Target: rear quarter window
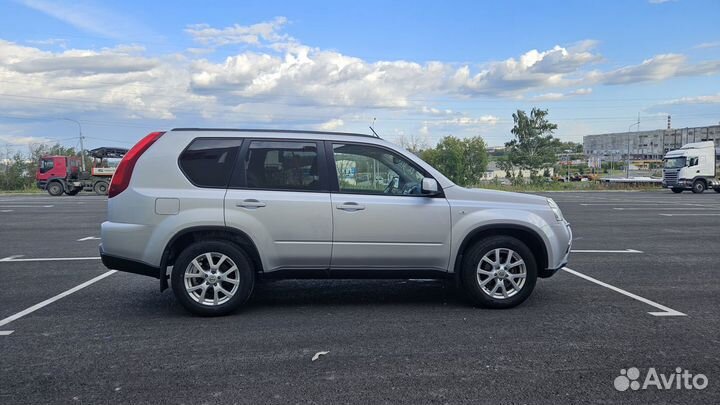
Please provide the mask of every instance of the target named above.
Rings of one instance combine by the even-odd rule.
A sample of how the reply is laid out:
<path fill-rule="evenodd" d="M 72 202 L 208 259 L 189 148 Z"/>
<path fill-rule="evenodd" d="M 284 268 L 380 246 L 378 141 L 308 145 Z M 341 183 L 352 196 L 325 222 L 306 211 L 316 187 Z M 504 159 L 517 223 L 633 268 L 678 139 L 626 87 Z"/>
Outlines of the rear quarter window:
<path fill-rule="evenodd" d="M 179 165 L 182 171 L 191 183 L 199 187 L 209 187 L 214 188 L 227 187 L 233 169 L 237 160 L 240 147 L 242 143 L 242 139 L 225 138 L 197 138 L 181 154 L 179 160 Z"/>

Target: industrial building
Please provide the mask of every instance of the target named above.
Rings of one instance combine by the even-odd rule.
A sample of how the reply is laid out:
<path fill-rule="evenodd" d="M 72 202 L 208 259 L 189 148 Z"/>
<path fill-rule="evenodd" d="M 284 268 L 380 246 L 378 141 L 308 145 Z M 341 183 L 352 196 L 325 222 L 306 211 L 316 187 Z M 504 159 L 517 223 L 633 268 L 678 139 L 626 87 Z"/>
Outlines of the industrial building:
<path fill-rule="evenodd" d="M 711 140 L 715 142 L 717 148 L 720 152 L 720 125 L 699 127 L 670 129 L 659 129 L 655 130 L 589 135 L 583 137 L 583 148 L 586 156 L 591 159 L 599 159 L 605 161 L 609 159 L 622 160 L 629 159 L 633 161 L 642 161 L 661 160 L 666 152 L 677 149 L 688 143 Z"/>

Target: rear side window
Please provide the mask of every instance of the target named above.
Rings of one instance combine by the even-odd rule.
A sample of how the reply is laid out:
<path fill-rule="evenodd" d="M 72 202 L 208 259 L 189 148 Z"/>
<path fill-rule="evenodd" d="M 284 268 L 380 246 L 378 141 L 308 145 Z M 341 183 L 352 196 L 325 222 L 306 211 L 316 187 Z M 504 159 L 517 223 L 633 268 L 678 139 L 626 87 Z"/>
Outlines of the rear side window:
<path fill-rule="evenodd" d="M 227 187 L 232 171 L 237 159 L 242 140 L 225 138 L 218 139 L 206 138 L 200 138 L 195 140 L 184 150 L 179 159 L 179 164 L 181 169 L 187 178 L 195 185 L 199 187 Z"/>
<path fill-rule="evenodd" d="M 291 141 L 252 141 L 249 146 L 245 167 L 246 188 L 285 190 L 293 190 L 316 191 L 321 189 L 318 152 L 317 143 L 313 142 Z"/>

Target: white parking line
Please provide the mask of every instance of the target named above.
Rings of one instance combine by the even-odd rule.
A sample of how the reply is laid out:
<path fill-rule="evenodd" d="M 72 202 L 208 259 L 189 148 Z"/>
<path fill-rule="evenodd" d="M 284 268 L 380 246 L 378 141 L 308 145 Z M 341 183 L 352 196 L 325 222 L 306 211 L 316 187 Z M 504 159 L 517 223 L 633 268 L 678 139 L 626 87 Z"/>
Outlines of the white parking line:
<path fill-rule="evenodd" d="M 13 333 L 15 331 L 13 330 L 7 330 L 5 331 L 0 331 L 0 336 L 7 336 Z"/>
<path fill-rule="evenodd" d="M 664 216 L 672 217 L 675 216 L 720 216 L 720 213 L 689 213 L 671 214 L 667 214 L 661 213 L 657 215 Z"/>
<path fill-rule="evenodd" d="M 54 207 L 54 205 L 2 205 L 4 206 L 0 206 L 0 208 L 49 208 Z"/>
<path fill-rule="evenodd" d="M 81 238 L 77 240 L 79 242 L 91 240 L 99 240 L 102 238 L 93 236 L 89 236 L 87 237 Z"/>
<path fill-rule="evenodd" d="M 561 268 L 567 272 L 604 287 L 654 307 L 660 309 L 662 312 L 648 312 L 648 314 L 655 316 L 688 316 L 683 313 L 642 297 L 606 283 L 566 267 Z"/>
<path fill-rule="evenodd" d="M 0 327 L 4 326 L 35 311 L 82 289 L 113 274 L 117 272 L 116 270 L 111 270 L 98 276 L 79 285 L 57 295 L 32 306 L 22 311 L 8 317 L 4 319 L 0 320 Z M 8 335 L 14 331 L 6 331 Z"/>
<path fill-rule="evenodd" d="M 9 209 L 3 209 L 1 210 L 0 211 L 0 212 L 5 213 L 13 212 L 15 210 Z"/>
<path fill-rule="evenodd" d="M 570 251 L 572 252 L 570 253 L 644 253 L 643 251 L 635 250 L 635 249 L 613 250 L 578 250 L 574 249 Z"/>
<path fill-rule="evenodd" d="M 585 206 L 604 206 L 631 205 L 644 206 L 660 204 L 671 205 L 694 205 L 697 203 L 690 203 L 668 202 L 657 202 L 651 201 L 639 202 L 626 201 L 622 202 L 613 202 L 591 203 L 581 203 L 578 205 Z"/>
<path fill-rule="evenodd" d="M 709 211 L 716 210 L 720 209 L 720 208 L 704 208 L 682 207 L 670 207 L 666 208 L 658 207 L 645 207 L 641 208 L 637 207 L 638 208 L 632 207 L 634 208 L 615 207 L 614 210 L 641 210 L 645 211 L 648 210 L 659 210 L 663 211 L 678 210 L 698 210 Z"/>
<path fill-rule="evenodd" d="M 23 255 L 14 255 L 16 256 L 11 256 L 1 259 L 0 258 L 0 262 L 34 262 L 57 261 L 70 261 L 93 260 L 99 260 L 101 257 L 77 257 L 55 258 L 17 258 Z"/>

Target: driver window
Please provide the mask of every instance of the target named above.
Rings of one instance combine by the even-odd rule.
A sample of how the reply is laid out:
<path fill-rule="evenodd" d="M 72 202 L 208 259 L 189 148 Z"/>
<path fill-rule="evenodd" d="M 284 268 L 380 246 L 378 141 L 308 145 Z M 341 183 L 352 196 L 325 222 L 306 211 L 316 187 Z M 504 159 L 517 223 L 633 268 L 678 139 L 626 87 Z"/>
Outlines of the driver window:
<path fill-rule="evenodd" d="M 410 162 L 398 155 L 385 149 L 368 145 L 346 144 L 333 144 L 333 152 L 339 185 L 340 192 L 351 193 L 400 195 L 421 195 L 421 185 L 424 175 L 415 168 Z"/>

